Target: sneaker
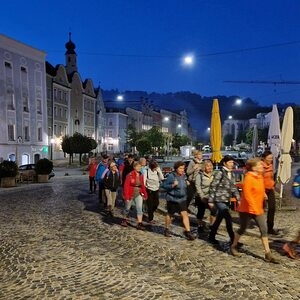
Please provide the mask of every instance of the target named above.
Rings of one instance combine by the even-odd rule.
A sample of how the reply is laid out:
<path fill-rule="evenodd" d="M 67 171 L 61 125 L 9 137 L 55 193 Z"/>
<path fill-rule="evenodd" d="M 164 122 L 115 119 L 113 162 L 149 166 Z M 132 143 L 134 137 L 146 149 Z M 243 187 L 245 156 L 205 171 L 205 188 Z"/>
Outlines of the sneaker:
<path fill-rule="evenodd" d="M 269 229 L 268 232 L 268 234 L 276 236 L 280 235 L 279 230 L 273 229 Z"/>
<path fill-rule="evenodd" d="M 136 228 L 138 229 L 136 230 L 145 230 L 145 228 L 142 223 L 138 223 Z"/>
<path fill-rule="evenodd" d="M 268 262 L 276 264 L 279 264 L 279 261 L 273 257 L 272 253 L 270 252 L 269 252 L 265 254 L 265 261 Z"/>
<path fill-rule="evenodd" d="M 121 222 L 121 226 L 126 227 L 128 227 L 128 223 L 126 219 L 123 219 Z"/>
<path fill-rule="evenodd" d="M 289 256 L 287 257 L 289 257 L 293 259 L 297 259 L 297 255 L 294 249 L 289 243 L 285 243 L 283 247 L 284 252 Z"/>
<path fill-rule="evenodd" d="M 187 240 L 191 240 L 189 241 L 195 240 L 195 236 L 189 231 L 184 231 L 184 235 L 186 236 Z"/>
<path fill-rule="evenodd" d="M 243 254 L 239 252 L 235 246 L 234 248 L 231 244 L 230 249 L 230 251 L 233 256 L 237 257 L 241 257 L 242 255 Z"/>
<path fill-rule="evenodd" d="M 166 228 L 164 231 L 164 235 L 167 237 L 171 237 L 171 234 L 170 230 Z"/>

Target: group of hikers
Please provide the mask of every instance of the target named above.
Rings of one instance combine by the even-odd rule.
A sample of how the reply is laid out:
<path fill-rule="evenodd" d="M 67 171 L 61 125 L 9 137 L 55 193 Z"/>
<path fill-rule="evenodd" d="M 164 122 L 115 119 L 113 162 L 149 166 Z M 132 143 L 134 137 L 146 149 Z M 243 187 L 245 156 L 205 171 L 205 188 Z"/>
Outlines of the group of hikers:
<path fill-rule="evenodd" d="M 274 220 L 276 207 L 275 196 L 275 185 L 273 167 L 273 156 L 271 151 L 266 150 L 260 158 L 249 159 L 246 163 L 246 171 L 241 194 L 236 185 L 235 175 L 234 171 L 235 163 L 233 156 L 225 155 L 220 163 L 221 169 L 215 170 L 211 160 L 202 158 L 202 151 L 195 151 L 193 160 L 189 162 L 188 166 L 182 161 L 177 161 L 172 172 L 165 178 L 156 160 L 148 160 L 144 158 L 137 159 L 133 154 L 129 154 L 116 162 L 113 157 L 103 154 L 100 163 L 97 163 L 96 158 L 90 158 L 89 171 L 90 193 L 96 193 L 96 188 L 98 183 L 99 200 L 105 207 L 108 215 L 114 218 L 114 210 L 118 192 L 122 186 L 124 204 L 121 225 L 127 228 L 129 221 L 129 211 L 135 207 L 136 213 L 136 229 L 144 230 L 143 218 L 145 210 L 148 215 L 147 222 L 151 225 L 155 224 L 154 214 L 158 207 L 160 195 L 164 195 L 166 202 L 166 210 L 164 236 L 171 237 L 170 226 L 175 213 L 180 214 L 184 228 L 184 234 L 187 239 L 193 241 L 196 237 L 191 231 L 188 206 L 194 201 L 197 208 L 198 235 L 208 232 L 208 241 L 214 245 L 220 244 L 216 237 L 221 221 L 225 219 L 227 232 L 230 239 L 230 251 L 233 256 L 241 256 L 239 249 L 243 244 L 238 241 L 245 232 L 250 221 L 254 220 L 259 229 L 265 256 L 265 261 L 278 264 L 278 260 L 272 255 L 269 245 L 268 235 L 278 235 L 279 231 L 274 228 Z M 283 249 L 290 258 L 298 258 L 294 246 L 300 242 L 300 231 L 298 235 L 292 242 L 284 244 Z M 234 233 L 231 212 L 231 202 L 237 203 L 240 218 L 238 230 Z M 209 225 L 204 221 L 205 209 L 209 209 Z M 266 216 L 264 209 L 268 207 Z"/>

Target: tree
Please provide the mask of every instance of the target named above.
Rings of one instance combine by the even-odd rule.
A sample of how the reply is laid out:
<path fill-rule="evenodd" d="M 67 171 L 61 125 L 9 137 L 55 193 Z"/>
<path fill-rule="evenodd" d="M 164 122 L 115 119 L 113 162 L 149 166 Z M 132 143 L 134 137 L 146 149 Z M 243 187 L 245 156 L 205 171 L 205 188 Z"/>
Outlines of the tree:
<path fill-rule="evenodd" d="M 73 150 L 71 145 L 72 141 L 71 142 L 71 137 L 70 137 L 66 135 L 67 136 L 63 136 L 62 140 L 62 144 L 61 144 L 63 152 L 69 154 L 69 165 L 71 165 L 71 160 L 73 156 Z"/>
<path fill-rule="evenodd" d="M 223 141 L 225 146 L 228 146 L 233 145 L 234 137 L 232 134 L 228 134 L 224 136 Z"/>
<path fill-rule="evenodd" d="M 126 131 L 126 140 L 130 147 L 132 148 L 136 146 L 136 143 L 138 139 L 138 134 L 136 130 L 132 124 L 129 124 Z"/>
<path fill-rule="evenodd" d="M 239 131 L 239 132 L 236 139 L 236 143 L 239 144 L 246 141 L 246 132 L 248 131 Z"/>
<path fill-rule="evenodd" d="M 258 129 L 258 142 L 262 142 L 267 143 L 268 136 L 268 132 L 269 128 L 267 127 L 268 128 Z M 246 133 L 246 143 L 251 145 L 252 144 L 253 136 L 253 128 L 249 128 Z"/>
<path fill-rule="evenodd" d="M 151 142 L 145 137 L 142 138 L 136 141 L 136 147 L 140 154 L 143 155 L 147 153 L 150 153 L 152 149 L 151 144 Z"/>
<path fill-rule="evenodd" d="M 173 148 L 174 148 L 179 150 L 181 146 L 187 145 L 190 144 L 191 141 L 189 137 L 185 135 L 181 135 L 177 134 L 173 136 L 172 144 Z"/>
<path fill-rule="evenodd" d="M 163 133 L 162 133 L 160 128 L 156 126 L 154 126 L 149 130 L 145 132 L 145 137 L 150 141 L 151 147 L 156 148 L 160 148 L 164 146 L 164 137 Z"/>

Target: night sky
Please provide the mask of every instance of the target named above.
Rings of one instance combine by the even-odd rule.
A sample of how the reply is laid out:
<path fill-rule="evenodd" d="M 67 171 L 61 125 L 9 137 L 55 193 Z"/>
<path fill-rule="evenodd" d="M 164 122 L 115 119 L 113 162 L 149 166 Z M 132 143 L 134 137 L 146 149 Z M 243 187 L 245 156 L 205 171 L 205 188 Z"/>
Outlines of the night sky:
<path fill-rule="evenodd" d="M 102 89 L 141 90 L 149 92 L 162 92 L 191 91 L 205 96 L 222 95 L 238 95 L 242 97 L 250 97 L 263 105 L 269 105 L 275 102 L 289 102 L 300 103 L 300 85 L 275 86 L 267 85 L 225 84 L 223 80 L 300 80 L 300 1 L 256 0 L 247 1 L 219 0 L 183 0 L 159 0 L 59 1 L 23 1 L 15 0 L 2 3 L 0 23 L 1 33 L 48 52 L 47 60 L 54 65 L 64 62 L 64 45 L 68 39 L 68 32 L 72 30 L 72 39 L 77 46 L 78 64 L 82 79 L 92 78 L 96 87 L 100 81 Z M 289 45 L 217 55 L 210 54 L 288 43 Z M 193 67 L 182 66 L 182 56 L 192 53 L 195 57 L 195 63 Z"/>

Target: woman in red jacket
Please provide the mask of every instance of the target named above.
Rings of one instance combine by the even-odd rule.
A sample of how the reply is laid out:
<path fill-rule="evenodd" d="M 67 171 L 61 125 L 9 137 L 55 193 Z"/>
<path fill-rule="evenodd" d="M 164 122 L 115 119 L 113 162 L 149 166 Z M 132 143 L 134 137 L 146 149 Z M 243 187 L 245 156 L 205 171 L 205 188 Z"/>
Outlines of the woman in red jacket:
<path fill-rule="evenodd" d="M 128 220 L 127 220 L 130 209 L 133 203 L 136 207 L 137 213 L 137 230 L 143 230 L 145 229 L 142 223 L 143 213 L 143 200 L 147 200 L 147 192 L 144 184 L 144 180 L 143 176 L 140 171 L 141 170 L 141 166 L 139 162 L 134 162 L 133 166 L 134 170 L 127 175 L 125 180 L 124 189 L 125 208 L 123 212 L 125 217 L 121 224 L 122 226 L 127 227 L 128 225 Z"/>

